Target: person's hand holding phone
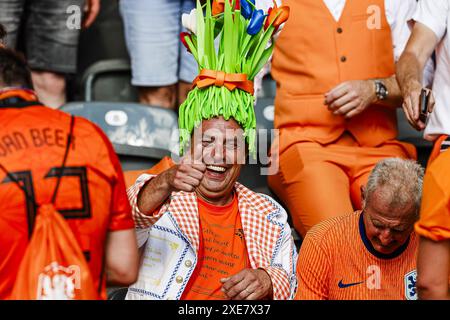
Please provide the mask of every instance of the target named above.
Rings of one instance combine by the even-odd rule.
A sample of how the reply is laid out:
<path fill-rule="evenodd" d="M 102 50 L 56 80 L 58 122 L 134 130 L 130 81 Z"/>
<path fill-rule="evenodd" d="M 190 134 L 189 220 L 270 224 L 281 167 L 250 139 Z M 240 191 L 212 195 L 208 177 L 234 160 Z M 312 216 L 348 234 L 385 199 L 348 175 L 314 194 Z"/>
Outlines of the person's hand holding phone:
<path fill-rule="evenodd" d="M 414 83 L 408 88 L 404 91 L 404 100 L 402 106 L 406 117 L 408 121 L 416 130 L 420 131 L 424 129 L 426 125 L 426 121 L 428 114 L 432 112 L 434 107 L 435 102 L 433 94 L 431 90 L 427 88 L 423 88 L 420 83 Z"/>

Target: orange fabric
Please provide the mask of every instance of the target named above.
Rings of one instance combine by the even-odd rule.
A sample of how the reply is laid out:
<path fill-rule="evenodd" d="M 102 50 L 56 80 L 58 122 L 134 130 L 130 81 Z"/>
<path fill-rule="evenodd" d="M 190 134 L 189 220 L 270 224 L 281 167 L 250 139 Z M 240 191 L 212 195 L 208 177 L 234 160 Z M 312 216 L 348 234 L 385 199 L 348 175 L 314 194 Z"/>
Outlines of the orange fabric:
<path fill-rule="evenodd" d="M 155 165 L 151 168 L 147 170 L 141 170 L 125 171 L 124 174 L 125 178 L 125 182 L 127 189 L 132 186 L 133 186 L 137 179 L 141 174 L 152 174 L 157 175 L 175 165 L 175 164 L 171 158 L 167 156 L 166 156 L 162 159 Z"/>
<path fill-rule="evenodd" d="M 203 69 L 198 76 L 194 79 L 193 84 L 194 88 L 196 86 L 199 88 L 205 88 L 214 85 L 219 87 L 224 86 L 231 91 L 235 89 L 240 89 L 254 95 L 254 87 L 253 82 L 247 79 L 247 75 L 243 74 L 227 74 L 222 71 L 218 71 Z"/>
<path fill-rule="evenodd" d="M 103 272 L 104 248 L 107 232 L 135 228 L 119 161 L 107 137 L 92 123 L 78 116 L 75 122 L 73 144 L 69 153 L 64 177 L 62 177 L 55 205 L 56 209 L 63 214 L 83 252 L 87 258 L 96 289 L 101 288 L 102 298 L 106 298 L 105 279 Z M 9 171 L 16 174 L 35 195 L 36 202 L 40 204 L 49 202 L 56 183 L 55 173 L 62 163 L 70 121 L 70 117 L 66 113 L 41 106 L 32 106 L 24 108 L 0 108 L 0 163 Z M 0 248 L 0 300 L 8 297 L 16 278 L 17 271 L 29 241 L 29 229 L 36 215 L 36 208 L 27 202 L 18 186 L 8 180 L 4 172 L 0 170 Z"/>
<path fill-rule="evenodd" d="M 450 150 L 447 150 L 438 156 L 427 169 L 424 180 L 422 200 L 420 214 L 420 219 L 415 226 L 416 232 L 420 235 L 435 241 L 450 240 Z"/>
<path fill-rule="evenodd" d="M 431 153 L 428 160 L 427 167 L 429 167 L 434 160 L 441 154 L 441 149 L 442 143 L 449 137 L 446 135 L 441 135 L 434 143 L 434 145 Z"/>
<path fill-rule="evenodd" d="M 413 232 L 406 247 L 394 257 L 378 257 L 369 250 L 362 239 L 368 239 L 364 235 L 364 231 L 360 232 L 360 212 L 355 212 L 348 215 L 324 221 L 316 226 L 308 233 L 301 246 L 297 266 L 298 287 L 295 299 L 300 300 L 318 299 L 327 300 L 353 300 L 406 299 L 408 294 L 415 295 L 414 286 L 411 290 L 408 285 L 415 285 L 415 275 L 409 274 L 416 270 L 416 255 L 418 244 L 418 238 Z"/>
<path fill-rule="evenodd" d="M 36 219 L 36 226 L 29 244 L 20 265 L 13 291 L 10 298 L 16 300 L 50 300 L 91 300 L 99 298 L 93 283 L 89 268 L 84 256 L 69 227 L 60 213 L 56 211 L 53 205 L 46 204 L 39 207 Z"/>
<path fill-rule="evenodd" d="M 223 206 L 216 206 L 208 203 L 198 198 L 198 206 L 201 231 L 200 242 L 197 265 L 184 292 L 182 300 L 193 300 L 226 299 L 222 291 L 221 292 L 222 284 L 219 279 L 234 275 L 246 268 L 250 265 L 247 252 L 241 220 L 238 208 L 238 200 L 236 195 L 230 204 Z"/>
<path fill-rule="evenodd" d="M 37 97 L 33 90 L 26 89 L 3 89 L 5 90 L 0 90 L 0 100 L 7 99 L 13 97 L 19 97 L 27 101 L 33 101 L 37 100 Z"/>
<path fill-rule="evenodd" d="M 278 85 L 275 103 L 275 127 L 280 130 L 280 151 L 282 152 L 295 142 L 312 141 L 327 144 L 337 139 L 345 131 L 351 132 L 361 146 L 374 147 L 397 137 L 396 113 L 394 109 L 376 105 L 370 106 L 364 113 L 349 120 L 333 115 L 324 104 L 324 94 L 342 82 L 350 80 L 385 78 L 394 75 L 395 71 L 391 32 L 389 24 L 385 16 L 384 0 L 369 0 L 347 1 L 341 19 L 336 22 L 323 1 L 311 0 L 287 0 L 282 3 L 290 8 L 291 15 L 275 45 L 272 67 L 272 74 Z M 367 8 L 373 5 L 381 9 L 381 28 L 366 28 L 370 16 L 367 12 Z"/>
<path fill-rule="evenodd" d="M 269 186 L 275 192 L 282 202 L 287 207 L 294 224 L 295 229 L 303 236 L 314 225 L 328 218 L 346 214 L 361 207 L 361 198 L 360 191 L 361 185 L 365 185 L 371 170 L 378 161 L 389 157 L 416 158 L 415 148 L 410 145 L 396 141 L 390 141 L 378 147 L 359 147 L 357 142 L 349 135 L 343 135 L 340 139 L 333 143 L 325 145 L 313 142 L 296 143 L 279 156 L 279 170 L 277 174 L 268 177 Z"/>

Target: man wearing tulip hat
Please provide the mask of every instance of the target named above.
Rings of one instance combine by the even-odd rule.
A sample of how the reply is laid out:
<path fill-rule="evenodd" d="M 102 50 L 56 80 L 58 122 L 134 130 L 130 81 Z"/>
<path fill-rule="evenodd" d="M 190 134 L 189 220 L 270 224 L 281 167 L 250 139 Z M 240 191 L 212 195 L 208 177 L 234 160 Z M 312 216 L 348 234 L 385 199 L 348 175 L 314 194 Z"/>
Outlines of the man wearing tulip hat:
<path fill-rule="evenodd" d="M 191 31 L 180 36 L 199 64 L 199 72 L 186 101 L 179 108 L 180 152 L 184 158 L 177 165 L 168 159 L 167 166 L 156 175 L 142 174 L 128 192 L 137 228 L 138 245 L 141 249 L 142 255 L 138 281 L 128 289 L 127 299 L 287 299 L 293 296 L 296 286 L 295 267 L 297 256 L 285 210 L 269 196 L 255 193 L 237 182 L 248 149 L 251 156 L 256 155 L 253 79 L 270 57 L 273 47 L 271 40 L 279 25 L 287 19 L 289 8 L 273 6 L 269 14 L 256 8 L 252 0 L 210 1 L 203 5 L 198 0 L 196 10 L 184 19 Z"/>

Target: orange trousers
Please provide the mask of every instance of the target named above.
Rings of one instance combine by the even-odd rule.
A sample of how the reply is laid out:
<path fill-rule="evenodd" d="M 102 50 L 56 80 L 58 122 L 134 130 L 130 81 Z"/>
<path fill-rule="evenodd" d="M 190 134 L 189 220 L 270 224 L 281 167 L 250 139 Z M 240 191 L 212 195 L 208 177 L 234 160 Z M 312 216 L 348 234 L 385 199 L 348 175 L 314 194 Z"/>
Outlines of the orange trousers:
<path fill-rule="evenodd" d="M 277 174 L 268 177 L 269 186 L 277 195 L 289 211 L 293 221 L 295 229 L 304 237 L 307 231 L 316 224 L 328 218 L 350 213 L 361 208 L 361 186 L 365 185 L 372 169 L 376 163 L 385 158 L 396 157 L 417 159 L 417 154 L 414 146 L 394 140 L 389 141 L 378 147 L 360 147 L 354 138 L 349 134 L 344 134 L 336 141 L 325 146 L 315 142 L 302 142 L 292 145 L 279 156 L 279 169 Z"/>

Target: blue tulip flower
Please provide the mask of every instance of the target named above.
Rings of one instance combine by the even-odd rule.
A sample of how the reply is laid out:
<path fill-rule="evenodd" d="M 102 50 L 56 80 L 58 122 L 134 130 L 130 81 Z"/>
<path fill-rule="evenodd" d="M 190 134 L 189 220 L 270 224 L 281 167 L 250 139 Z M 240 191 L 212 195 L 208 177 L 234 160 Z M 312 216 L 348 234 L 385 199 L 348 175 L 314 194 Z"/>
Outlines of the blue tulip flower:
<path fill-rule="evenodd" d="M 261 29 L 263 25 L 266 16 L 265 15 L 263 10 L 254 10 L 251 17 L 249 24 L 247 28 L 247 33 L 250 35 L 256 35 Z"/>
<path fill-rule="evenodd" d="M 241 13 L 244 18 L 248 20 L 249 19 L 251 18 L 253 10 L 254 10 L 255 0 L 241 0 L 240 4 L 241 6 Z M 252 3 L 253 5 L 253 6 L 251 5 Z"/>

